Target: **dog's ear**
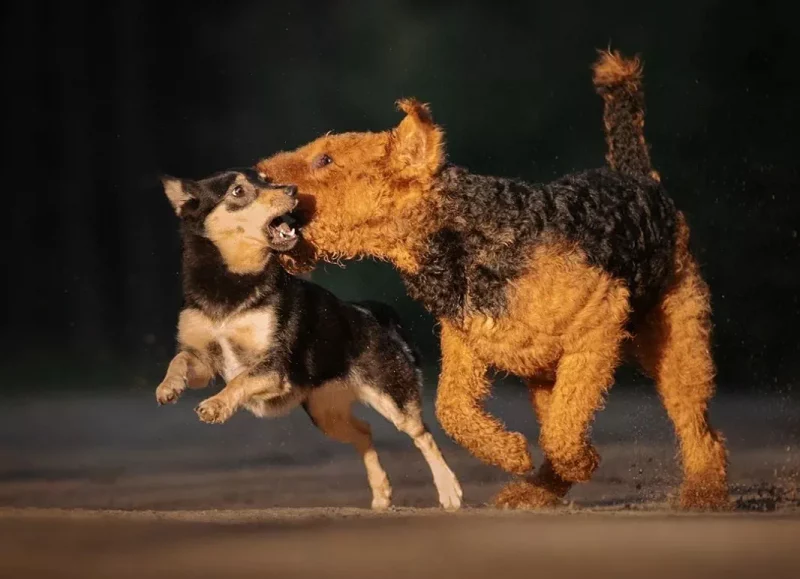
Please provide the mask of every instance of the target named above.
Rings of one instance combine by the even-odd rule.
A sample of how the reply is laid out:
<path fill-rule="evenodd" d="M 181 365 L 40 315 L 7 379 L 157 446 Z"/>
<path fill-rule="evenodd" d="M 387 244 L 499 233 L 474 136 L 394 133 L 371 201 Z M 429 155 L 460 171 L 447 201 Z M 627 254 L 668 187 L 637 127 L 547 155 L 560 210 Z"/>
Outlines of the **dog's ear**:
<path fill-rule="evenodd" d="M 428 105 L 422 103 L 412 98 L 398 100 L 396 104 L 398 109 L 406 113 L 405 117 L 392 132 L 392 152 L 393 160 L 403 168 L 408 167 L 417 172 L 432 174 L 438 172 L 445 163 L 444 134 L 441 128 L 434 124 Z"/>
<path fill-rule="evenodd" d="M 306 276 L 310 276 L 310 272 L 314 269 L 317 260 L 316 253 L 308 242 L 306 242 L 302 237 L 300 241 L 292 251 L 278 254 L 279 260 L 286 271 L 293 275 Z"/>
<path fill-rule="evenodd" d="M 182 209 L 188 201 L 195 198 L 192 194 L 191 190 L 193 189 L 192 184 L 186 180 L 164 175 L 160 178 L 166 195 L 177 215 L 181 216 Z"/>

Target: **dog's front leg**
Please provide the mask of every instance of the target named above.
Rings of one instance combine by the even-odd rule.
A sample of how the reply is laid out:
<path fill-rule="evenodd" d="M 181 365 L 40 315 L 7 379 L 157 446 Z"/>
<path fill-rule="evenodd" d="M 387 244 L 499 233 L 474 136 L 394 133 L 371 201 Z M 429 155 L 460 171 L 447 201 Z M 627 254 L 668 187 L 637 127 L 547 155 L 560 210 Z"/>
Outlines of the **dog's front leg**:
<path fill-rule="evenodd" d="M 201 388 L 206 386 L 213 376 L 213 372 L 209 365 L 192 352 L 188 350 L 181 350 L 172 360 L 169 365 L 165 376 L 161 383 L 156 390 L 156 398 L 160 404 L 175 403 L 187 386 L 194 388 Z"/>
<path fill-rule="evenodd" d="M 244 402 L 254 396 L 269 398 L 277 397 L 287 393 L 289 387 L 285 379 L 284 373 L 273 369 L 265 369 L 259 365 L 241 373 L 228 383 L 218 394 L 201 402 L 196 409 L 199 419 L 207 423 L 222 423 L 228 420 Z"/>
<path fill-rule="evenodd" d="M 480 360 L 465 342 L 461 335 L 444 320 L 441 332 L 442 358 L 442 371 L 437 391 L 436 416 L 445 432 L 477 458 L 489 464 L 495 465 L 511 473 L 522 474 L 532 470 L 532 460 L 525 437 L 521 434 L 507 431 L 503 423 L 483 410 L 483 403 L 489 394 L 491 386 L 487 378 L 487 365 Z"/>

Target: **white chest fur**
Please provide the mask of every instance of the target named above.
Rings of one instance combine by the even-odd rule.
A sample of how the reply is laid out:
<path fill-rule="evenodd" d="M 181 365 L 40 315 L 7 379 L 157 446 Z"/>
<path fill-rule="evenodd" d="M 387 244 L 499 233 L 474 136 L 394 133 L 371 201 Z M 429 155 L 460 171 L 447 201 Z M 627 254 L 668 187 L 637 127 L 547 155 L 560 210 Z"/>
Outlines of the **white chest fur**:
<path fill-rule="evenodd" d="M 178 338 L 181 345 L 209 354 L 216 349 L 212 344 L 217 344 L 219 348 L 217 356 L 210 356 L 216 371 L 229 381 L 246 369 L 245 361 L 261 357 L 268 352 L 273 343 L 276 326 L 276 314 L 273 307 L 250 310 L 219 319 L 212 318 L 197 309 L 190 308 L 181 312 L 178 327 Z"/>

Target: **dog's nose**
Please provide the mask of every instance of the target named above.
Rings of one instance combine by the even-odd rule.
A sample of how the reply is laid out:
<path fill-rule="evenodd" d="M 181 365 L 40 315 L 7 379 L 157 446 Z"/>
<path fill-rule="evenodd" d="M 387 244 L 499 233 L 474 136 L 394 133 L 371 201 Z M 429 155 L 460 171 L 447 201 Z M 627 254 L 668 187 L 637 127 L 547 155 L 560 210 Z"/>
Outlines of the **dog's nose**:
<path fill-rule="evenodd" d="M 297 193 L 297 186 L 293 185 L 288 185 L 290 186 L 286 186 L 284 190 L 287 195 L 292 198 L 296 197 Z"/>

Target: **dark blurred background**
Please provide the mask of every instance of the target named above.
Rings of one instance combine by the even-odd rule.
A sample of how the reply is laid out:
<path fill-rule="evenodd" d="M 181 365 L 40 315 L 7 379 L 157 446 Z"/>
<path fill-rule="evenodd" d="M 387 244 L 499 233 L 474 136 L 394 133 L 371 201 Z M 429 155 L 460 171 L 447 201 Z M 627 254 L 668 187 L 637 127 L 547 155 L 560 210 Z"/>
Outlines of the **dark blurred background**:
<path fill-rule="evenodd" d="M 715 345 L 721 390 L 751 389 L 787 392 L 797 383 L 800 360 L 798 288 L 800 284 L 800 181 L 796 156 L 800 142 L 797 27 L 788 2 L 687 0 L 626 2 L 577 0 L 505 2 L 434 1 L 288 2 L 38 2 L 15 0 L 4 3 L 2 43 L 7 156 L 6 280 L 2 332 L 3 372 L 9 388 L 155 388 L 174 349 L 174 330 L 180 303 L 178 225 L 157 183 L 160 172 L 199 178 L 225 167 L 248 165 L 276 151 L 298 146 L 327 131 L 383 130 L 399 122 L 393 100 L 412 95 L 432 103 L 435 118 L 447 130 L 451 160 L 480 172 L 542 180 L 603 163 L 602 106 L 591 85 L 589 68 L 597 49 L 610 46 L 644 57 L 648 111 L 646 130 L 657 169 L 693 227 L 694 244 L 714 293 Z M 438 362 L 435 328 L 430 317 L 406 297 L 397 274 L 387 265 L 364 261 L 340 268 L 324 266 L 313 277 L 344 298 L 377 298 L 394 304 L 407 320 L 430 363 Z"/>

